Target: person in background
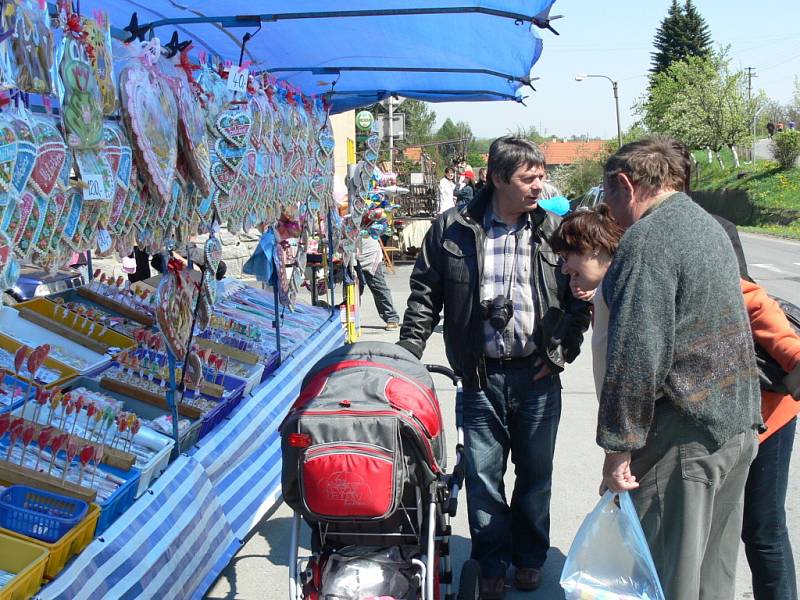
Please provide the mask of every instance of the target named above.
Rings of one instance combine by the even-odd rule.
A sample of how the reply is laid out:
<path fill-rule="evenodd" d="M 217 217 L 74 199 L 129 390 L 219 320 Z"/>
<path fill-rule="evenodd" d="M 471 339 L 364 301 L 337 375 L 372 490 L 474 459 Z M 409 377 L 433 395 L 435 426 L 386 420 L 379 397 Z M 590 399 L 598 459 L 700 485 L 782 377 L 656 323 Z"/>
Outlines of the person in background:
<path fill-rule="evenodd" d="M 785 504 L 788 486 L 790 460 L 793 448 L 800 403 L 800 339 L 780 305 L 749 277 L 736 227 L 720 217 L 714 217 L 720 222 L 725 221 L 724 227 L 730 238 L 738 259 L 741 286 L 759 359 L 761 391 L 761 414 L 767 428 L 759 437 L 758 453 L 750 468 L 745 488 L 743 522 L 741 535 L 752 578 L 754 600 L 798 600 L 795 566 L 786 520 Z"/>
<path fill-rule="evenodd" d="M 456 193 L 457 202 L 457 206 L 459 209 L 469 204 L 473 199 L 475 194 L 474 179 L 474 174 L 472 170 L 466 170 L 463 175 L 464 177 L 464 182 Z"/>
<path fill-rule="evenodd" d="M 398 344 L 420 358 L 444 310 L 444 342 L 449 363 L 464 382 L 463 404 L 457 408 L 457 421 L 462 422 L 465 436 L 465 484 L 473 557 L 480 562 L 482 571 L 481 596 L 484 600 L 498 600 L 504 596 L 507 567 L 515 565 L 514 586 L 521 590 L 538 589 L 550 545 L 550 504 L 554 451 L 561 410 L 560 372 L 577 357 L 589 322 L 589 304 L 574 298 L 548 241 L 560 218 L 539 208 L 538 200 L 545 177 L 545 158 L 537 145 L 525 139 L 509 136 L 494 140 L 489 151 L 488 183 L 467 207 L 438 216 L 427 234 L 410 279 L 410 294 Z M 517 477 L 509 505 L 503 480 L 510 454 Z"/>
<path fill-rule="evenodd" d="M 484 166 L 478 169 L 478 176 L 477 180 L 475 184 L 475 191 L 476 193 L 482 190 L 486 184 L 487 180 L 487 170 Z"/>
<path fill-rule="evenodd" d="M 441 214 L 450 209 L 455 207 L 455 184 L 454 180 L 455 176 L 455 169 L 452 167 L 448 167 L 445 171 L 444 177 L 440 180 L 438 190 L 439 202 L 438 213 Z"/>
<path fill-rule="evenodd" d="M 379 315 L 385 324 L 385 329 L 389 331 L 398 329 L 400 318 L 393 305 L 391 291 L 385 279 L 385 269 L 382 249 L 379 241 L 370 236 L 361 238 L 357 254 L 357 271 L 359 271 L 359 291 L 363 294 L 363 283 L 369 288 Z"/>
<path fill-rule="evenodd" d="M 770 122 L 768 122 L 766 126 L 767 131 L 770 138 L 772 138 L 775 132 L 775 127 L 774 123 Z"/>
<path fill-rule="evenodd" d="M 733 598 L 744 489 L 751 463 L 757 451 L 757 430 L 762 423 L 755 353 L 738 277 L 736 259 L 724 231 L 712 217 L 685 195 L 683 160 L 671 139 L 651 138 L 623 146 L 604 165 L 604 191 L 613 217 L 626 231 L 599 290 L 609 309 L 607 356 L 600 397 L 597 442 L 606 452 L 600 491 L 631 491 L 667 600 Z"/>

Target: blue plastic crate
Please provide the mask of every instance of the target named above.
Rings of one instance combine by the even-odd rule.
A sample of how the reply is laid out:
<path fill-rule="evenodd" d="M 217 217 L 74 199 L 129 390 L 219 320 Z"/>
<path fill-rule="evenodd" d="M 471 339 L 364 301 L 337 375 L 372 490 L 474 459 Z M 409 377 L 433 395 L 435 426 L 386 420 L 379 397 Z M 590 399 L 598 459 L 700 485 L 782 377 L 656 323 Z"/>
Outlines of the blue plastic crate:
<path fill-rule="evenodd" d="M 101 464 L 100 469 L 126 480 L 107 500 L 101 502 L 98 498 L 95 502 L 101 509 L 95 535 L 99 535 L 104 531 L 122 514 L 129 508 L 134 502 L 140 476 L 139 470 L 135 468 L 125 471 L 115 468 L 105 464 Z"/>
<path fill-rule="evenodd" d="M 49 543 L 55 543 L 83 519 L 88 509 L 88 504 L 84 501 L 22 485 L 8 487 L 0 496 L 0 527 Z"/>

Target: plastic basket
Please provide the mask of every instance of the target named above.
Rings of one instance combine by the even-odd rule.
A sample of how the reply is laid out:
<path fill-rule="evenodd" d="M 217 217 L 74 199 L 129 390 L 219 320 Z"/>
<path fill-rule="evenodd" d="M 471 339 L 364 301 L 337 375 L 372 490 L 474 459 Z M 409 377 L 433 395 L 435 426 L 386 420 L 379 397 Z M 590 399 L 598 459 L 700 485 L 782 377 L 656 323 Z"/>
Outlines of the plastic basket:
<path fill-rule="evenodd" d="M 147 444 L 154 448 L 156 444 L 160 444 L 161 448 L 158 451 L 146 465 L 138 467 L 140 470 L 140 476 L 135 495 L 135 498 L 140 497 L 150 486 L 154 480 L 162 474 L 168 465 L 173 448 L 175 444 L 174 440 L 158 434 L 154 432 L 148 432 L 147 439 L 141 434 L 136 434 L 141 438 L 139 441 L 146 439 L 152 442 Z M 158 436 L 157 440 L 154 436 Z"/>
<path fill-rule="evenodd" d="M 85 517 L 89 505 L 84 501 L 22 485 L 15 485 L 5 490 L 0 496 L 0 527 L 37 539 L 51 543 L 57 541 Z"/>
<path fill-rule="evenodd" d="M 49 543 L 34 539 L 8 530 L 0 529 L 0 533 L 38 545 L 48 550 L 49 554 L 44 572 L 44 579 L 52 580 L 60 573 L 71 558 L 78 554 L 92 542 L 100 513 L 100 508 L 94 504 L 90 504 L 86 515 L 80 523 L 74 527 L 57 542 Z"/>
<path fill-rule="evenodd" d="M 48 551 L 39 545 L 7 535 L 0 534 L 0 569 L 17 575 L 0 590 L 0 600 L 26 600 L 34 595 L 40 589 L 48 556 Z"/>
<path fill-rule="evenodd" d="M 122 514 L 132 505 L 135 499 L 140 475 L 140 471 L 135 468 L 125 471 L 103 464 L 101 464 L 99 469 L 106 471 L 126 480 L 108 499 L 102 502 L 98 501 L 101 511 L 96 530 L 96 534 L 99 535 L 104 531 Z"/>

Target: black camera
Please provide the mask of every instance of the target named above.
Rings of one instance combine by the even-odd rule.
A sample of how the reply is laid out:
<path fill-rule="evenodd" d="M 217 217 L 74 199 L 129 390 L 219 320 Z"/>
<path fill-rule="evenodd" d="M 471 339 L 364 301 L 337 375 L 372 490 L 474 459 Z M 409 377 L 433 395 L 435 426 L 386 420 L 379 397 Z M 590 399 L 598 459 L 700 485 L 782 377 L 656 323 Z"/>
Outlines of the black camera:
<path fill-rule="evenodd" d="M 483 311 L 483 316 L 484 320 L 488 320 L 491 326 L 498 331 L 504 330 L 513 315 L 513 301 L 502 294 L 491 300 L 486 300 L 481 303 Z"/>

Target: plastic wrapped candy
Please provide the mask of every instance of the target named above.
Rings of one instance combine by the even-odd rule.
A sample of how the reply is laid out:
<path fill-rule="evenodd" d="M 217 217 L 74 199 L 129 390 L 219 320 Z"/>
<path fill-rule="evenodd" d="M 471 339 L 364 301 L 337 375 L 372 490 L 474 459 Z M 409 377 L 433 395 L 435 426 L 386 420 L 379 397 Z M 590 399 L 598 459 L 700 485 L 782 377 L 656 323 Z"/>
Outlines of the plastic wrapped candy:
<path fill-rule="evenodd" d="M 97 81 L 102 99 L 102 109 L 104 115 L 110 115 L 117 109 L 117 99 L 111 50 L 112 46 L 109 20 L 107 13 L 101 12 L 96 14 L 96 20 L 84 17 L 80 20 L 84 35 L 84 44 Z"/>
<path fill-rule="evenodd" d="M 54 46 L 52 33 L 48 25 L 47 3 L 30 0 L 17 0 L 5 3 L 6 26 L 15 28 L 11 38 L 11 46 L 18 70 L 16 79 L 17 87 L 23 91 L 44 94 L 52 94 L 51 70 L 53 65 Z"/>

